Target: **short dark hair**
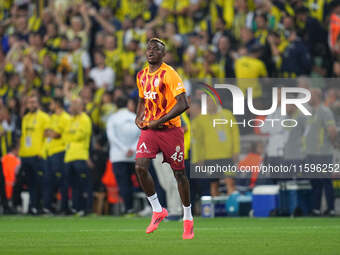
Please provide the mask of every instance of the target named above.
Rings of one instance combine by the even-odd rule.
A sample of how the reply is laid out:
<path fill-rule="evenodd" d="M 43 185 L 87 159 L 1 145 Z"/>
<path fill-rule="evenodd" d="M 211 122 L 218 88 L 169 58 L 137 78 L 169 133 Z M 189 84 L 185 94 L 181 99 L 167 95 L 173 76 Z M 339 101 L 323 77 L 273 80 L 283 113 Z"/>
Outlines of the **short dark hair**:
<path fill-rule="evenodd" d="M 262 17 L 265 21 L 266 23 L 268 20 L 267 15 L 263 13 L 256 15 L 256 17 Z"/>
<path fill-rule="evenodd" d="M 255 43 L 257 44 L 252 45 L 249 50 L 250 53 L 261 53 L 263 51 L 264 47 L 262 45 Z"/>
<path fill-rule="evenodd" d="M 128 100 L 124 95 L 124 97 L 120 96 L 122 97 L 118 97 L 116 101 L 116 105 L 118 109 L 123 108 L 127 106 Z"/>
<path fill-rule="evenodd" d="M 41 33 L 40 33 L 36 31 L 37 32 L 32 32 L 31 31 L 30 36 L 36 37 L 34 36 L 39 36 L 41 39 L 42 37 Z"/>
<path fill-rule="evenodd" d="M 158 42 L 159 43 L 165 47 L 165 43 L 160 39 L 155 37 L 153 38 L 151 38 L 148 43 L 154 42 Z"/>
<path fill-rule="evenodd" d="M 102 56 L 104 59 L 105 57 L 105 53 L 101 50 L 95 50 L 94 54 L 98 54 Z"/>
<path fill-rule="evenodd" d="M 155 37 L 156 38 L 151 38 L 148 42 L 148 44 L 152 42 L 154 42 L 160 44 L 162 48 L 162 50 L 165 54 L 166 50 L 166 46 L 164 42 L 160 39 Z"/>
<path fill-rule="evenodd" d="M 55 97 L 54 96 L 53 101 L 57 104 L 62 108 L 64 108 L 64 99 L 61 97 Z"/>
<path fill-rule="evenodd" d="M 303 6 L 299 7 L 296 9 L 296 14 L 308 14 L 309 13 L 309 9 L 307 7 Z"/>

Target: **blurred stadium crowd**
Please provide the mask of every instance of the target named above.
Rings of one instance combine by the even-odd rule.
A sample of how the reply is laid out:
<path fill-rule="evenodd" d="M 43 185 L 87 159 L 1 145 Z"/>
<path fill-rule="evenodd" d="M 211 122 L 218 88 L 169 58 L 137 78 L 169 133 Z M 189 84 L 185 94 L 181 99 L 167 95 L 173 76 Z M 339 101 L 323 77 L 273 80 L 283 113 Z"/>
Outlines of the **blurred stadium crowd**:
<path fill-rule="evenodd" d="M 134 76 L 145 64 L 144 49 L 149 38 L 160 37 L 167 44 L 167 53 L 164 60 L 178 71 L 185 84 L 188 96 L 192 96 L 193 79 L 204 79 L 208 82 L 215 78 L 250 78 L 273 77 L 283 78 L 314 77 L 340 77 L 340 2 L 327 0 L 178 0 L 53 0 L 2 0 L 0 4 L 0 143 L 6 194 L 1 193 L 1 201 L 6 212 L 12 212 L 21 202 L 20 191 L 28 188 L 31 196 L 30 213 L 35 214 L 41 212 L 50 213 L 53 209 L 56 190 L 60 190 L 62 200 L 69 196 L 68 189 L 58 182 L 67 171 L 56 170 L 51 174 L 54 162 L 44 144 L 51 140 L 59 138 L 58 132 L 49 132 L 48 120 L 52 114 L 64 109 L 72 115 L 65 118 L 65 132 L 83 135 L 74 139 L 65 150 L 88 150 L 82 155 L 71 155 L 67 168 L 75 171 L 71 185 L 73 190 L 77 189 L 79 200 L 72 194 L 73 205 L 78 212 L 91 211 L 94 192 L 96 202 L 104 200 L 114 204 L 119 200 L 116 189 L 117 185 L 111 171 L 112 167 L 107 160 L 115 161 L 115 155 L 109 155 L 109 150 L 115 139 L 130 135 L 120 133 L 110 134 L 106 130 L 108 121 L 115 112 L 127 107 L 126 116 L 134 114 L 138 95 Z M 315 83 L 322 90 L 324 103 L 338 116 L 340 91 L 339 84 Z M 138 189 L 138 183 L 131 170 L 127 179 L 125 170 L 122 185 L 130 188 L 119 195 L 125 200 L 130 200 L 124 211 L 130 213 L 132 192 Z M 27 123 L 34 125 L 41 122 L 47 122 L 41 126 L 41 148 L 30 149 L 31 138 L 27 133 Z M 87 115 L 91 121 L 90 127 L 85 131 L 75 127 L 71 131 L 67 126 L 78 121 L 77 116 L 87 124 Z M 254 90 L 254 97 L 260 99 L 266 96 L 266 89 L 258 85 Z M 134 152 L 118 142 L 120 148 L 129 151 L 121 157 L 132 162 Z M 40 115 L 33 120 L 29 112 L 38 107 Z M 64 213 L 72 213 L 67 205 L 67 201 L 63 201 L 61 206 Z M 128 126 L 129 132 L 137 132 L 132 127 Z M 85 146 L 76 144 L 82 139 Z M 90 146 L 86 145 L 86 139 L 90 140 Z M 183 116 L 184 122 L 189 116 Z M 234 184 L 226 181 L 229 186 Z"/>

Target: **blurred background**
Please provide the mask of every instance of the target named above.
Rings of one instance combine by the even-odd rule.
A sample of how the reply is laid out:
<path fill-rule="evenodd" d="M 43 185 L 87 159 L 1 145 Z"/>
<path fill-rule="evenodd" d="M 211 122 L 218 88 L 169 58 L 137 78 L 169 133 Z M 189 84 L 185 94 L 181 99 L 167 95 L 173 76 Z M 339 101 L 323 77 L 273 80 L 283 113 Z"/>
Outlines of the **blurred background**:
<path fill-rule="evenodd" d="M 2 159 L 0 175 L 1 212 L 7 214 L 102 214 L 134 216 L 146 216 L 152 214 L 133 171 L 133 152 L 125 144 L 134 144 L 133 137 L 138 140 L 138 130 L 132 128 L 134 116 L 138 94 L 135 79 L 137 72 L 145 66 L 144 50 L 149 39 L 159 37 L 165 42 L 167 51 L 164 61 L 175 68 L 183 80 L 191 103 L 191 110 L 181 117 L 186 134 L 186 171 L 190 172 L 190 151 L 194 153 L 195 147 L 190 148 L 190 125 L 196 130 L 204 125 L 195 119 L 200 110 L 197 78 L 209 84 L 227 78 L 294 78 L 295 82 L 289 85 L 310 89 L 315 99 L 311 108 L 318 118 L 316 122 L 305 120 L 307 124 L 290 138 L 294 141 L 302 137 L 325 137 L 327 146 L 321 148 L 318 140 L 311 144 L 317 151 L 302 152 L 302 145 L 291 143 L 274 155 L 284 130 L 251 128 L 227 130 L 234 138 L 225 153 L 209 159 L 228 159 L 227 164 L 258 165 L 265 161 L 278 164 L 284 160 L 304 163 L 307 157 L 321 156 L 315 162 L 339 164 L 335 127 L 339 128 L 340 114 L 340 64 L 340 1 L 320 0 L 211 0 L 100 0 L 96 1 L 74 0 L 1 0 L 0 5 L 0 148 Z M 308 181 L 276 180 L 265 183 L 253 176 L 241 184 L 232 178 L 204 179 L 190 179 L 194 214 L 207 217 L 249 215 L 261 216 L 278 215 L 339 215 L 340 182 L 333 178 Z M 52 115 L 58 107 L 73 114 L 84 112 L 91 118 L 89 156 L 86 160 L 85 174 L 77 172 L 70 178 L 69 167 L 63 164 L 55 169 L 52 157 L 45 149 L 45 143 L 54 135 L 44 135 L 44 125 L 38 127 L 42 134 L 31 137 L 27 135 L 27 125 L 23 125 L 23 119 L 35 105 L 42 112 Z M 162 205 L 168 207 L 171 219 L 178 220 L 182 212 L 176 184 L 168 165 L 163 165 L 160 154 L 150 167 Z M 256 106 L 265 108 L 271 101 L 272 85 L 259 81 L 252 85 Z M 28 138 L 37 140 L 32 143 L 41 145 L 35 153 L 23 152 L 23 143 L 27 148 Z M 126 122 L 117 123 L 117 113 L 126 108 Z M 312 133 L 305 134 L 307 125 L 318 126 Z M 298 146 L 297 156 L 286 155 Z M 33 126 L 40 123 L 40 118 L 30 120 Z M 239 83 L 240 88 L 245 91 L 249 84 Z M 77 97 L 85 107 L 77 109 Z M 230 104 L 223 105 L 230 117 Z M 251 119 L 255 117 L 264 120 L 264 116 L 246 116 Z M 83 131 L 75 127 L 74 133 Z M 293 131 L 285 133 L 289 138 Z M 80 194 L 75 198 L 75 189 Z"/>

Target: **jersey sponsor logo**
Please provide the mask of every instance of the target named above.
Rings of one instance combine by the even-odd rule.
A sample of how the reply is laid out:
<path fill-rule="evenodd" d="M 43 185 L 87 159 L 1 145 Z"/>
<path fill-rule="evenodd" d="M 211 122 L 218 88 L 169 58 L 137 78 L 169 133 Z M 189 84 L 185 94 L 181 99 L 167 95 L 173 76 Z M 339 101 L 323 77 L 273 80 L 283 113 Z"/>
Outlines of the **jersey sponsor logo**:
<path fill-rule="evenodd" d="M 139 149 L 135 152 L 138 153 L 150 153 L 150 151 L 148 150 L 146 145 L 144 141 L 138 148 Z"/>
<path fill-rule="evenodd" d="M 156 99 L 157 92 L 145 91 L 144 90 L 144 95 L 145 99 Z"/>

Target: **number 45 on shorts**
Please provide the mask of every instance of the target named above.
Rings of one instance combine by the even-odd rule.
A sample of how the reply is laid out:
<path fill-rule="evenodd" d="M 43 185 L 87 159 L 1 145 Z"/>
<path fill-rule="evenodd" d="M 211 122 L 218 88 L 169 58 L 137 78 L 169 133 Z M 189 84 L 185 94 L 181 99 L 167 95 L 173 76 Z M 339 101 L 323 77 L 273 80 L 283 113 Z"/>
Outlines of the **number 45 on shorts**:
<path fill-rule="evenodd" d="M 175 153 L 171 155 L 171 158 L 175 161 L 179 162 L 183 161 L 184 157 L 184 153 L 182 152 L 180 152 L 180 147 L 178 146 L 176 147 L 176 151 Z"/>

